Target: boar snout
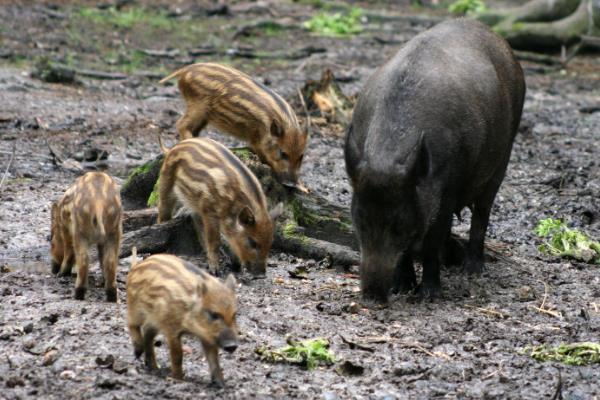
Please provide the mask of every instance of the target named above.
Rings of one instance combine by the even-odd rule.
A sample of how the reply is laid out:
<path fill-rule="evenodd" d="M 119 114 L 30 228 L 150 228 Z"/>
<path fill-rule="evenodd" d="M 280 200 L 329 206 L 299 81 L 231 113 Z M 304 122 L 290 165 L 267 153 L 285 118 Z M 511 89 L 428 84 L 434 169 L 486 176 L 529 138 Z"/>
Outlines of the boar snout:
<path fill-rule="evenodd" d="M 226 329 L 219 335 L 218 342 L 219 347 L 230 353 L 232 353 L 237 349 L 238 345 L 237 335 L 230 329 Z"/>
<path fill-rule="evenodd" d="M 399 255 L 389 254 L 391 253 L 380 250 L 376 252 L 372 251 L 364 253 L 360 268 L 360 272 L 363 295 L 364 299 L 372 300 L 383 303 L 387 302 L 389 293 L 393 286 L 395 274 L 396 266 L 399 259 Z"/>

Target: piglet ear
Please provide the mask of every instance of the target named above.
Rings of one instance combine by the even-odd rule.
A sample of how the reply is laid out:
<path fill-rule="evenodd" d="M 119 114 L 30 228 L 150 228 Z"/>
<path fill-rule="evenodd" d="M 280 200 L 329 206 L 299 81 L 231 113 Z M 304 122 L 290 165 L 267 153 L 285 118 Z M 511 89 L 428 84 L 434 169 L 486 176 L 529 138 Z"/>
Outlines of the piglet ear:
<path fill-rule="evenodd" d="M 273 120 L 271 124 L 270 131 L 271 135 L 275 137 L 281 137 L 283 134 L 283 129 L 279 123 L 275 120 Z"/>
<path fill-rule="evenodd" d="M 238 215 L 238 220 L 242 225 L 249 226 L 254 226 L 255 222 L 255 218 L 253 213 L 251 209 L 247 206 L 242 209 Z"/>
<path fill-rule="evenodd" d="M 225 282 L 225 286 L 231 290 L 235 292 L 236 286 L 237 288 L 237 283 L 235 278 L 233 274 L 229 274 L 226 279 Z"/>
<path fill-rule="evenodd" d="M 284 207 L 282 202 L 280 202 L 272 209 L 269 212 L 271 220 L 274 221 L 278 219 L 280 217 L 284 210 Z"/>

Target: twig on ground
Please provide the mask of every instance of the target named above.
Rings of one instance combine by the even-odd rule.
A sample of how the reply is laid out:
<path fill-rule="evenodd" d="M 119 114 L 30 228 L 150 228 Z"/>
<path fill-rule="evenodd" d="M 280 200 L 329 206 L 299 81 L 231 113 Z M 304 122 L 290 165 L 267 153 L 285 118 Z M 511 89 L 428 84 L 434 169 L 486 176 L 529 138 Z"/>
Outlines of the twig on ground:
<path fill-rule="evenodd" d="M 551 400 L 561 400 L 563 399 L 562 392 L 562 378 L 560 369 L 558 369 L 558 380 L 556 389 L 553 396 Z"/>
<path fill-rule="evenodd" d="M 4 189 L 2 187 L 13 161 L 15 155 L 16 149 L 16 139 L 13 143 L 13 147 L 10 159 L 9 160 L 8 164 L 0 181 L 0 193 L 2 193 Z"/>
<path fill-rule="evenodd" d="M 415 349 L 432 357 L 441 358 L 447 361 L 451 361 L 451 357 L 447 354 L 440 352 L 432 352 L 428 350 L 419 344 L 417 343 L 402 343 L 407 347 Z"/>
<path fill-rule="evenodd" d="M 482 380 L 485 380 L 493 377 L 494 376 L 499 374 L 502 373 L 503 367 L 503 361 L 500 361 L 500 363 L 497 369 L 488 374 L 483 377 L 482 376 Z"/>
<path fill-rule="evenodd" d="M 548 295 L 548 286 L 545 281 L 543 283 L 545 288 L 543 298 L 540 307 L 531 306 L 531 309 L 532 308 L 538 311 L 552 316 L 556 318 L 562 319 L 562 314 L 559 312 L 551 310 L 550 309 L 546 307 L 546 302 Z"/>
<path fill-rule="evenodd" d="M 501 312 L 486 308 L 483 308 L 469 305 L 465 305 L 465 307 L 473 309 L 481 312 L 485 314 L 503 319 L 505 319 L 509 317 Z"/>

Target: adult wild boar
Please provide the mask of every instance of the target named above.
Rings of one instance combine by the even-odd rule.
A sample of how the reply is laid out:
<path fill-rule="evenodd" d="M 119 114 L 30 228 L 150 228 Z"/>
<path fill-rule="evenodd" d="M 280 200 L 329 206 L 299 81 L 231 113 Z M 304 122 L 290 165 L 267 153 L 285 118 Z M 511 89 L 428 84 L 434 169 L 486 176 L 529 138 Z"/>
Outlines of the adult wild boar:
<path fill-rule="evenodd" d="M 509 46 L 503 39 L 478 22 L 459 19 L 442 23 L 418 35 L 404 45 L 396 55 L 369 78 L 359 97 L 347 135 L 345 145 L 346 168 L 353 188 L 352 214 L 361 249 L 361 283 L 364 297 L 386 301 L 390 289 L 409 290 L 417 285 L 412 257 L 420 250 L 423 267 L 423 276 L 418 292 L 421 296 L 434 296 L 440 293 L 439 261 L 443 246 L 450 233 L 453 215 L 468 206 L 472 212 L 470 238 L 465 252 L 464 267 L 470 273 L 480 272 L 483 267 L 483 243 L 494 198 L 503 179 L 523 108 L 525 85 L 522 71 Z"/>

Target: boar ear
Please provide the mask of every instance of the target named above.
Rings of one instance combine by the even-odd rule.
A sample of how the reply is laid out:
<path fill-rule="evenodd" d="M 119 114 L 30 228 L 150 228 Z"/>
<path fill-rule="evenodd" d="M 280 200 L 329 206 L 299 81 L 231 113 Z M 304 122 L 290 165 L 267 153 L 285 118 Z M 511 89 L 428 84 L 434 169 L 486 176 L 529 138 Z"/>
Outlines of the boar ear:
<path fill-rule="evenodd" d="M 271 220 L 274 221 L 278 219 L 280 217 L 284 210 L 284 207 L 282 202 L 280 202 L 269 212 Z"/>
<path fill-rule="evenodd" d="M 273 120 L 271 124 L 270 131 L 271 135 L 278 138 L 282 136 L 283 134 L 283 129 L 280 125 L 276 120 Z"/>
<path fill-rule="evenodd" d="M 235 292 L 236 286 L 237 288 L 237 283 L 235 278 L 233 274 L 229 274 L 226 279 L 225 282 L 225 286 L 231 290 Z"/>
<path fill-rule="evenodd" d="M 242 225 L 249 226 L 254 226 L 255 222 L 255 218 L 253 213 L 251 209 L 250 208 L 246 206 L 240 212 L 238 216 L 238 220 Z"/>

